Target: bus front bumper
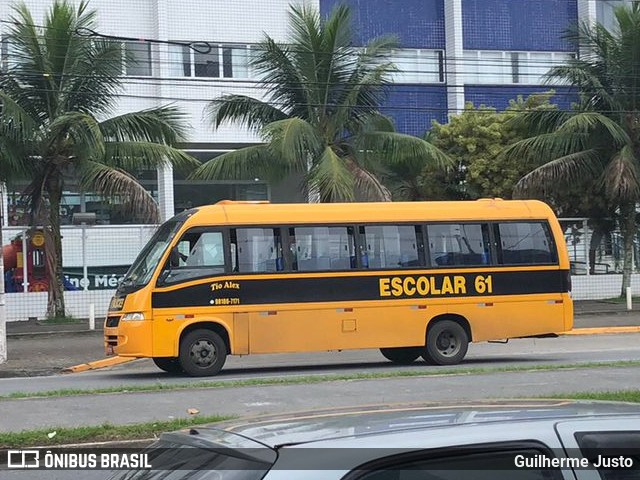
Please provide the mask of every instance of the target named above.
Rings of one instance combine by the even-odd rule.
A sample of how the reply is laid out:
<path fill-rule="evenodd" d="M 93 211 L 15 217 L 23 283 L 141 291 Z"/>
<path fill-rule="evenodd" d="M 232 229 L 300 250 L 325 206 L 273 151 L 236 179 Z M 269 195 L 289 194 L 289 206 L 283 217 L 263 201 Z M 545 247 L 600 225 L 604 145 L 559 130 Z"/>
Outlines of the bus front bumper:
<path fill-rule="evenodd" d="M 104 332 L 104 344 L 105 352 L 107 356 L 115 355 L 129 357 L 152 357 L 152 320 L 142 320 L 140 321 L 120 321 L 116 327 L 110 327 L 105 325 Z"/>

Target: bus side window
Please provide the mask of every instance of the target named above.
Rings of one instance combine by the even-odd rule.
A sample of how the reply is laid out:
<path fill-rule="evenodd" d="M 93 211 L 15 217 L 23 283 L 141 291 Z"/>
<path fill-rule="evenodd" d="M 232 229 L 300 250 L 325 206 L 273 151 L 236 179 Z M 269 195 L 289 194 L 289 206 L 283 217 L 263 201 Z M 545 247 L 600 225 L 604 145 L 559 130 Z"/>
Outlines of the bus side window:
<path fill-rule="evenodd" d="M 478 266 L 491 264 L 489 232 L 487 224 L 431 224 L 427 227 L 431 264 L 435 266 Z"/>
<path fill-rule="evenodd" d="M 499 244 L 501 249 L 503 264 L 507 265 L 534 264 L 549 264 L 557 262 L 557 257 L 555 245 L 552 239 L 548 224 L 541 222 L 506 222 L 499 224 L 498 230 L 500 239 Z"/>
<path fill-rule="evenodd" d="M 290 243 L 293 269 L 299 271 L 349 270 L 355 267 L 354 257 L 355 253 L 355 245 L 353 228 L 340 226 L 318 226 L 316 227 L 294 227 L 289 229 Z"/>
<path fill-rule="evenodd" d="M 360 237 L 364 244 L 360 246 L 363 268 L 391 268 L 424 266 L 424 261 L 420 251 L 423 249 L 420 226 L 408 225 L 366 225 L 359 227 Z"/>
<path fill-rule="evenodd" d="M 233 271 L 246 272 L 266 272 L 283 271 L 284 265 L 282 243 L 279 228 L 240 228 L 231 230 L 232 258 L 232 264 L 237 257 L 237 266 Z M 233 255 L 235 250 L 238 255 Z"/>

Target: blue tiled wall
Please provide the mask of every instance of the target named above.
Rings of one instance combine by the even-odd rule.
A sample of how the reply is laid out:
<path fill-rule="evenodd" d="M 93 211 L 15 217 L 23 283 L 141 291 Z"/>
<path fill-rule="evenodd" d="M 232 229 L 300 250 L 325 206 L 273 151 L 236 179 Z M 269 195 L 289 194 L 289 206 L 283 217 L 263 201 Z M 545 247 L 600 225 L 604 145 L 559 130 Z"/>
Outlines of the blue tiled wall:
<path fill-rule="evenodd" d="M 382 113 L 393 118 L 397 130 L 404 133 L 421 136 L 431 127 L 431 120 L 435 119 L 442 123 L 447 122 L 447 107 L 446 88 L 442 86 L 408 85 L 396 85 L 389 88 L 387 97 L 381 109 Z"/>
<path fill-rule="evenodd" d="M 420 48 L 443 49 L 445 45 L 444 18 L 444 0 L 320 0 L 320 10 L 323 15 L 328 14 L 336 4 L 346 4 L 351 7 L 354 25 L 357 35 L 358 44 L 363 44 L 373 38 L 383 35 L 393 35 L 397 36 L 402 47 L 411 48 Z"/>
<path fill-rule="evenodd" d="M 556 93 L 550 102 L 557 104 L 559 108 L 565 110 L 571 108 L 572 102 L 577 102 L 578 98 L 576 94 L 566 87 L 557 87 L 553 88 L 544 86 L 489 86 L 485 85 L 469 86 L 465 86 L 465 102 L 471 102 L 476 106 L 483 105 L 494 107 L 499 110 L 503 110 L 509 105 L 509 101 L 517 98 L 520 94 L 524 98 L 533 93 L 545 92 L 553 89 Z"/>
<path fill-rule="evenodd" d="M 577 22 L 577 0 L 462 0 L 464 49 L 563 51 L 573 51 L 572 47 L 562 37 L 566 30 Z"/>

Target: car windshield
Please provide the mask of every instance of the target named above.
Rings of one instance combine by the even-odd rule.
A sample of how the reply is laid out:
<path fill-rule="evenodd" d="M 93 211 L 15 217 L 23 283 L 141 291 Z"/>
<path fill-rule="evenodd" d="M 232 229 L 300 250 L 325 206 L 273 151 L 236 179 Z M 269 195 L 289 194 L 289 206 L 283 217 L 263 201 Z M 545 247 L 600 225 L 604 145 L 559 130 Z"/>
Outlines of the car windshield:
<path fill-rule="evenodd" d="M 218 443 L 199 438 L 193 439 L 183 434 L 171 434 L 164 434 L 162 438 L 151 445 L 145 450 L 153 467 L 149 470 L 118 471 L 113 474 L 108 480 L 178 480 L 187 478 L 191 480 L 209 479 L 224 480 L 260 480 L 276 461 L 277 454 L 271 449 L 248 439 L 238 438 L 243 445 L 222 442 Z M 223 439 L 230 435 L 225 432 L 213 433 Z"/>
<path fill-rule="evenodd" d="M 146 285 L 150 280 L 163 254 L 166 250 L 172 238 L 183 222 L 180 220 L 171 220 L 162 224 L 140 253 L 128 271 L 122 282 L 122 286 L 128 288 L 134 288 Z"/>

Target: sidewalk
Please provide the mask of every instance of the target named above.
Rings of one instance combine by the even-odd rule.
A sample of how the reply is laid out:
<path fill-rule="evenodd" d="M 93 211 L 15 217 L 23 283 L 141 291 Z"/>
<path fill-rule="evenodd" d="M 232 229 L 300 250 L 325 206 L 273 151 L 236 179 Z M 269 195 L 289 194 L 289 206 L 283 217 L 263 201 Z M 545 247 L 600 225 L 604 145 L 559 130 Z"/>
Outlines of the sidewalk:
<path fill-rule="evenodd" d="M 41 322 L 11 322 L 7 324 L 8 340 L 8 361 L 0 366 L 0 378 L 5 377 L 38 376 L 55 374 L 68 367 L 105 358 L 102 333 L 103 319 L 96 319 L 96 330 L 90 331 L 87 321 L 69 324 L 48 324 Z M 618 304 L 589 301 L 591 302 L 575 302 L 576 315 L 573 328 L 584 328 L 630 326 L 640 326 L 640 310 L 627 312 L 625 304 Z"/>

